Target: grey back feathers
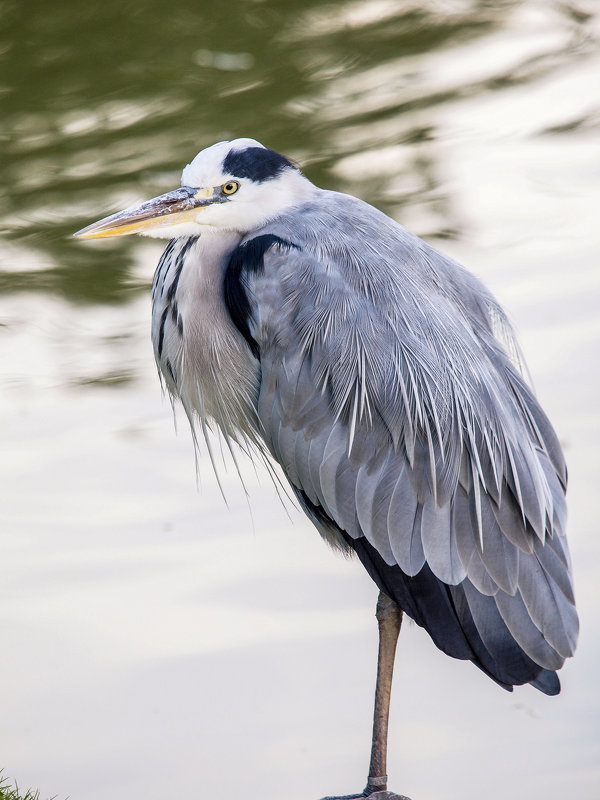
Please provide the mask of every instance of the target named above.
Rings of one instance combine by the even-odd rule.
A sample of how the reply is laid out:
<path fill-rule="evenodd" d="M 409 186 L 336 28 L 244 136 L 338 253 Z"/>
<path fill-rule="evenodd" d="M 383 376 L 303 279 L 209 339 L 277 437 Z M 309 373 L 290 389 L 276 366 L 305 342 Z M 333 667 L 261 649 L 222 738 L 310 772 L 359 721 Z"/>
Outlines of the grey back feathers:
<path fill-rule="evenodd" d="M 529 682 L 550 695 L 560 690 L 555 672 L 574 651 L 578 630 L 565 528 L 566 467 L 557 437 L 520 371 L 519 351 L 502 308 L 474 276 L 378 211 L 350 196 L 320 190 L 305 204 L 281 214 L 248 235 L 224 233 L 170 243 L 157 270 L 154 287 L 153 336 L 157 361 L 170 391 L 181 398 L 191 419 L 214 420 L 227 437 L 265 449 L 280 465 L 307 513 L 328 542 L 346 551 L 355 551 L 377 584 L 429 633 L 437 645 L 452 656 L 471 660 L 504 687 Z M 251 156 L 232 153 L 231 174 L 254 170 L 253 180 L 270 180 L 287 166 L 264 151 Z"/>

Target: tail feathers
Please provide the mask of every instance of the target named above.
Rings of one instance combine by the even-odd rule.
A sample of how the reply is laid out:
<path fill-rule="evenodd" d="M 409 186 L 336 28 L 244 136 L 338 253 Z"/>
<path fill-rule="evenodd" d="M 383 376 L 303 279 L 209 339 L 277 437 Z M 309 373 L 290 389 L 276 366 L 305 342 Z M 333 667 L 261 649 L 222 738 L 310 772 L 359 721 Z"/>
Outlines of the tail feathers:
<path fill-rule="evenodd" d="M 528 683 L 549 696 L 560 693 L 560 683 L 555 671 L 544 668 L 531 659 L 515 640 L 500 614 L 493 598 L 480 594 L 467 579 L 457 586 L 448 586 L 438 579 L 426 564 L 416 576 L 408 576 L 396 565 L 389 566 L 365 537 L 355 539 L 342 532 L 347 544 L 351 546 L 379 588 L 389 596 L 419 625 L 427 630 L 434 642 L 442 651 L 455 658 L 469 660 L 503 688 L 511 692 L 513 686 Z"/>
<path fill-rule="evenodd" d="M 531 685 L 548 696 L 554 696 L 560 693 L 561 687 L 560 681 L 555 671 L 544 669 L 535 680 L 530 681 Z"/>

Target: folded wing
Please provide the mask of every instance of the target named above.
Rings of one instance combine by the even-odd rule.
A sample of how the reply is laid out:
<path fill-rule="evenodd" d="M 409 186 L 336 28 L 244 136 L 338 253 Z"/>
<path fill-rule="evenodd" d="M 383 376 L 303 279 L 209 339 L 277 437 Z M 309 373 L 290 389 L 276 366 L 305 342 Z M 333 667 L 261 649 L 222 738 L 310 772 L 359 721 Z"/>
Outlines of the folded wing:
<path fill-rule="evenodd" d="M 519 354 L 502 309 L 474 277 L 375 210 L 351 198 L 326 193 L 306 209 L 300 229 L 281 218 L 239 249 L 232 260 L 246 299 L 247 317 L 237 321 L 260 358 L 261 382 L 258 411 L 262 435 L 318 529 L 334 545 L 355 551 L 375 581 L 451 656 L 470 659 L 504 687 L 530 682 L 549 695 L 560 690 L 555 672 L 574 651 L 578 630 L 565 529 L 566 472 L 561 449 L 552 427 L 518 369 Z"/>

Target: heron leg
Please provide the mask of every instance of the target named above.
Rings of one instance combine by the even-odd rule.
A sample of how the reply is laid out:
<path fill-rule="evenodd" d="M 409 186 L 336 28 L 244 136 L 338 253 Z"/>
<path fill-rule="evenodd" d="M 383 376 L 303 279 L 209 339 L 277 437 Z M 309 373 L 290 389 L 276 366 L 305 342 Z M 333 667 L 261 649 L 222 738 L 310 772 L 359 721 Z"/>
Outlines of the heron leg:
<path fill-rule="evenodd" d="M 376 792 L 384 792 L 387 788 L 387 743 L 390 700 L 395 653 L 402 620 L 402 611 L 396 602 L 380 591 L 376 609 L 379 632 L 379 643 L 377 676 L 374 711 L 372 744 L 368 780 L 363 794 L 368 796 Z"/>
<path fill-rule="evenodd" d="M 369 797 L 373 800 L 391 800 L 395 798 L 401 800 L 400 796 L 387 791 L 387 742 L 389 710 L 395 652 L 402 619 L 402 611 L 396 602 L 380 591 L 376 609 L 379 632 L 379 648 L 373 724 L 373 731 L 369 775 L 365 789 L 359 794 L 323 798 L 322 800 L 358 800 Z"/>

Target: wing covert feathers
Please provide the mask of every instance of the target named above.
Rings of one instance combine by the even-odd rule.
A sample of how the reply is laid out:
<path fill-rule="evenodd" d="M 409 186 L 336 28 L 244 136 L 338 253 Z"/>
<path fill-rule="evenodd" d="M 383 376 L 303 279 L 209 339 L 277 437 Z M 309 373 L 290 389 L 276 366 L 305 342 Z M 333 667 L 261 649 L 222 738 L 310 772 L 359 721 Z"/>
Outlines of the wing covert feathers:
<path fill-rule="evenodd" d="M 505 688 L 528 682 L 550 695 L 560 690 L 555 671 L 574 650 L 578 627 L 565 531 L 566 469 L 558 438 L 519 370 L 522 362 L 508 322 L 497 302 L 473 276 L 380 213 L 353 198 L 326 192 L 288 218 L 283 215 L 262 230 L 278 242 L 264 253 L 263 270 L 246 274 L 250 313 L 248 328 L 260 353 L 261 383 L 258 410 L 260 432 L 316 526 L 332 544 L 355 551 L 374 580 L 451 656 L 471 660 Z"/>

